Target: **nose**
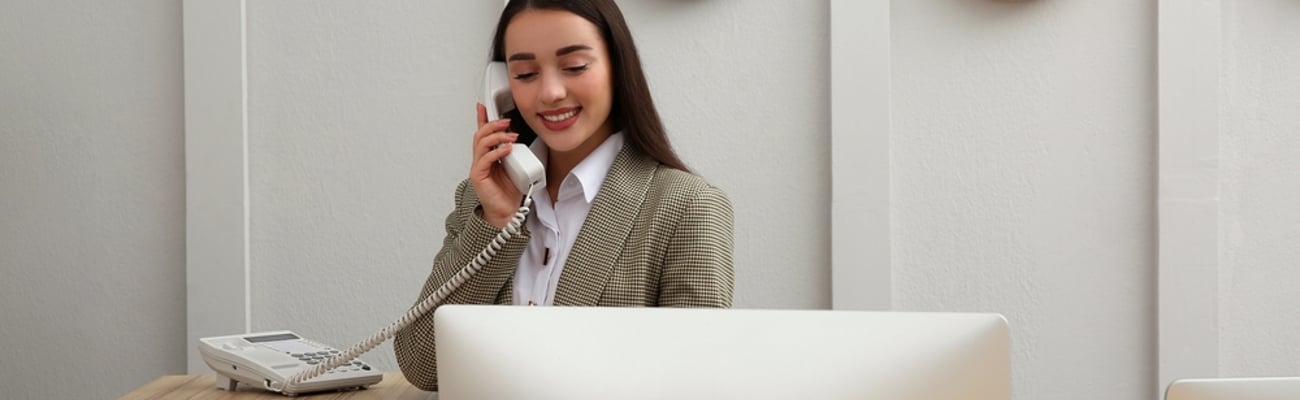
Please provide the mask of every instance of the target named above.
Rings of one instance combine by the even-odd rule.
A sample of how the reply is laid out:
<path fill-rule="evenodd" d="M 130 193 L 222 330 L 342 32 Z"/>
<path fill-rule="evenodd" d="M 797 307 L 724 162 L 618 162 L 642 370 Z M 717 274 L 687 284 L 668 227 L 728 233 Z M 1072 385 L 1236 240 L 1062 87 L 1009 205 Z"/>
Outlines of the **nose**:
<path fill-rule="evenodd" d="M 553 73 L 549 74 L 540 74 L 541 85 L 540 100 L 545 104 L 553 104 L 565 99 L 567 96 L 567 89 L 559 73 Z"/>

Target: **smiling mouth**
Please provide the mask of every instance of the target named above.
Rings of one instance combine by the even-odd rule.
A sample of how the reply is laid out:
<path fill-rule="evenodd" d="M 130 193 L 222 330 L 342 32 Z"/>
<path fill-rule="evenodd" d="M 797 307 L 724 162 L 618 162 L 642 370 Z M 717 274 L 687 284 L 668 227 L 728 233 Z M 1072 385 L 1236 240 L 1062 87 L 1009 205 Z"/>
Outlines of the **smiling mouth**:
<path fill-rule="evenodd" d="M 540 115 L 543 119 L 549 122 L 560 122 L 574 117 L 581 109 L 579 108 L 575 108 L 566 112 L 558 114 L 550 115 Z"/>

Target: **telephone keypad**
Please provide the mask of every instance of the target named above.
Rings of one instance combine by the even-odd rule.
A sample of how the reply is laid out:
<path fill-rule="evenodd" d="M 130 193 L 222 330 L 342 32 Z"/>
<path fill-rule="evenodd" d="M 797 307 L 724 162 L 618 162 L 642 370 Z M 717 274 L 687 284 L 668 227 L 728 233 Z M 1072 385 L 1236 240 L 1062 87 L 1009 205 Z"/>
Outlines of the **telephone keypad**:
<path fill-rule="evenodd" d="M 284 353 L 308 365 L 317 365 L 323 363 L 328 358 L 337 356 L 341 354 L 339 350 L 323 346 L 317 346 L 317 349 L 322 351 L 306 351 L 298 353 L 288 352 Z M 372 370 L 371 366 L 367 365 L 361 361 L 355 360 L 339 366 L 326 372 L 327 373 L 335 373 L 369 371 Z"/>
<path fill-rule="evenodd" d="M 328 349 L 328 351 L 292 353 L 287 354 L 309 365 L 317 365 L 324 362 L 328 358 L 339 355 L 342 352 L 332 349 Z M 326 373 L 369 371 L 373 368 L 360 361 L 355 360 L 339 366 Z"/>

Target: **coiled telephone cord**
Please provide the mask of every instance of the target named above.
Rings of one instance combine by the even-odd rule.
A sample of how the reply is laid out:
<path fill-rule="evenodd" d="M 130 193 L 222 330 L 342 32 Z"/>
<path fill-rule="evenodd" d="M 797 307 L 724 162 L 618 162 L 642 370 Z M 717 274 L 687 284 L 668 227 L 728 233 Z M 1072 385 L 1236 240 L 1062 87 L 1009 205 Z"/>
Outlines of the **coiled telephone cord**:
<path fill-rule="evenodd" d="M 351 361 L 382 343 L 445 300 L 447 296 L 476 273 L 491 260 L 504 245 L 507 240 L 521 232 L 522 225 L 530 211 L 532 200 L 530 187 L 518 210 L 502 231 L 493 239 L 491 243 L 463 268 L 433 293 L 387 327 L 351 347 L 346 351 L 311 368 L 297 373 L 282 383 L 273 382 L 269 379 L 265 380 L 265 389 L 276 392 L 282 392 L 285 388 L 309 380 Z"/>

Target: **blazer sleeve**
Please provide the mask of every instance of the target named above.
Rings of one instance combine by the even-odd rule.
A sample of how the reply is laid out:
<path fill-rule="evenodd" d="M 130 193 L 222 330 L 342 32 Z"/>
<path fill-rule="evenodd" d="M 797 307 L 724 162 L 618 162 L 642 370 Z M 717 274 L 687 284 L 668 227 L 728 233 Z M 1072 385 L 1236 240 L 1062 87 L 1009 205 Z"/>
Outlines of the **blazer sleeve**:
<path fill-rule="evenodd" d="M 456 207 L 446 219 L 446 235 L 441 249 L 435 257 L 432 270 L 424 285 L 417 303 L 430 295 L 479 254 L 502 230 L 487 223 L 474 211 L 480 206 L 467 181 L 462 181 L 456 192 Z M 433 315 L 436 305 L 433 310 L 418 318 L 395 336 L 393 345 L 399 368 L 410 383 L 423 390 L 437 391 L 437 381 L 434 321 Z M 493 304 L 512 275 L 529 240 L 529 233 L 524 228 L 520 234 L 509 239 L 493 258 L 476 274 L 451 293 L 441 304 Z"/>
<path fill-rule="evenodd" d="M 734 285 L 733 244 L 733 211 L 730 201 L 722 191 L 712 186 L 704 186 L 688 204 L 668 243 L 660 282 L 659 307 L 712 307 L 729 308 L 732 304 Z"/>

